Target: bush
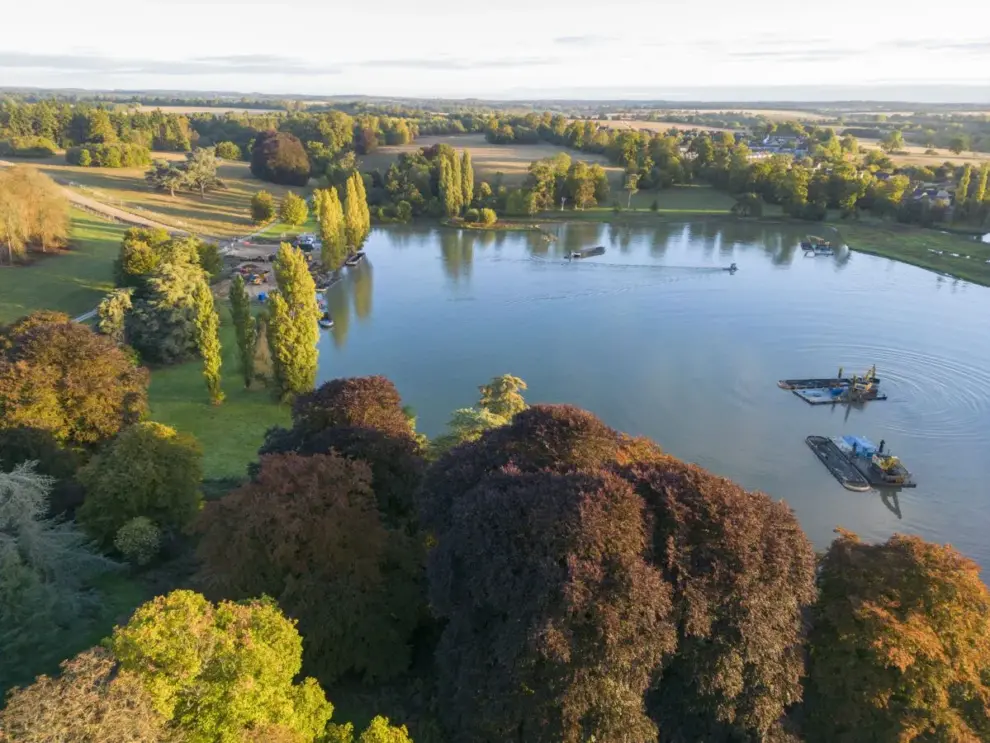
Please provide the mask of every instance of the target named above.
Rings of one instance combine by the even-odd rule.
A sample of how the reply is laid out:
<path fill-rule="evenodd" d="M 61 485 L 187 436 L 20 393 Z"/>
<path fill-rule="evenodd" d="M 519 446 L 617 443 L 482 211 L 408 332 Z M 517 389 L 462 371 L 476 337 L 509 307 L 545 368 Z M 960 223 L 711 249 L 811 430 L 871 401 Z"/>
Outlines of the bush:
<path fill-rule="evenodd" d="M 147 517 L 141 516 L 132 519 L 119 529 L 114 539 L 114 547 L 131 563 L 140 566 L 144 566 L 157 556 L 160 550 L 161 540 L 161 533 L 157 526 Z"/>
<path fill-rule="evenodd" d="M 220 159 L 233 161 L 242 159 L 242 152 L 240 147 L 235 143 L 228 141 L 218 142 L 215 149 L 216 155 Z"/>
<path fill-rule="evenodd" d="M 307 186 L 310 174 L 310 162 L 301 141 L 295 136 L 285 132 L 267 131 L 258 135 L 252 148 L 251 171 L 256 178 L 284 185 Z"/>
<path fill-rule="evenodd" d="M 251 200 L 251 216 L 253 221 L 257 224 L 263 224 L 272 221 L 276 215 L 276 207 L 274 199 L 271 193 L 263 190 L 255 193 Z"/>
<path fill-rule="evenodd" d="M 480 211 L 480 222 L 486 225 L 494 225 L 497 221 L 497 214 L 492 208 L 482 208 Z"/>
<path fill-rule="evenodd" d="M 465 221 L 471 223 L 475 223 L 479 222 L 480 218 L 479 210 L 475 208 L 470 208 L 465 211 L 464 217 Z"/>
<path fill-rule="evenodd" d="M 409 222 L 412 218 L 413 213 L 411 204 L 407 201 L 403 200 L 396 205 L 396 219 L 401 222 Z"/>
<path fill-rule="evenodd" d="M 288 192 L 282 201 L 279 207 L 279 219 L 289 225 L 296 226 L 301 225 L 305 222 L 308 216 L 308 207 L 305 200 L 292 192 Z"/>
<path fill-rule="evenodd" d="M 87 489 L 86 499 L 78 514 L 79 520 L 87 531 L 104 546 L 110 546 L 122 527 L 136 517 L 144 516 L 162 529 L 181 529 L 194 519 L 201 506 L 200 482 L 202 478 L 201 451 L 195 439 L 156 422 L 143 422 L 126 429 L 106 449 L 79 472 L 79 479 Z"/>
<path fill-rule="evenodd" d="M 124 167 L 142 167 L 151 164 L 151 156 L 148 148 L 137 144 L 117 142 L 118 143 L 89 143 L 67 149 L 65 158 L 68 164 L 80 166 L 117 168 Z"/>
<path fill-rule="evenodd" d="M 0 141 L 0 156 L 32 158 L 42 158 L 54 156 L 57 150 L 57 145 L 48 138 L 33 136 L 13 137 L 9 139 Z"/>

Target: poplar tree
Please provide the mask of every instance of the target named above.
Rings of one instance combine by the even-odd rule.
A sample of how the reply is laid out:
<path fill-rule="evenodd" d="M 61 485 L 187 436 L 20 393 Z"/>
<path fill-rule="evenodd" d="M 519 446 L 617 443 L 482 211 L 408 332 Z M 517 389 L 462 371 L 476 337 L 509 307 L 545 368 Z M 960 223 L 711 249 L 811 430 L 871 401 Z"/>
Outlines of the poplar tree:
<path fill-rule="evenodd" d="M 461 182 L 463 201 L 464 208 L 470 207 L 473 200 L 474 190 L 474 173 L 469 149 L 465 150 L 463 154 L 461 165 Z"/>
<path fill-rule="evenodd" d="M 277 288 L 270 299 L 270 315 L 267 331 L 267 337 L 272 357 L 276 384 L 282 399 L 287 400 L 314 387 L 317 369 L 319 332 L 318 321 L 321 314 L 316 297 L 316 288 L 302 252 L 284 242 L 280 247 L 274 266 Z"/>
<path fill-rule="evenodd" d="M 219 338 L 219 318 L 216 311 L 212 291 L 204 278 L 195 289 L 197 345 L 203 361 L 203 374 L 212 405 L 220 405 L 225 397 L 221 387 L 221 346 Z"/>
<path fill-rule="evenodd" d="M 356 250 L 362 246 L 370 228 L 370 213 L 368 209 L 364 187 L 359 173 L 355 172 L 347 180 L 344 210 L 344 220 L 346 240 L 348 245 Z"/>
<path fill-rule="evenodd" d="M 961 207 L 966 203 L 968 196 L 968 192 L 971 181 L 972 173 L 972 166 L 967 164 L 964 169 L 956 191 L 956 204 Z"/>
<path fill-rule="evenodd" d="M 974 195 L 974 202 L 980 203 L 986 199 L 990 194 L 987 193 L 988 177 L 990 177 L 990 165 L 985 163 L 980 167 L 976 189 Z"/>
<path fill-rule="evenodd" d="M 340 269 L 346 257 L 347 251 L 347 237 L 345 233 L 345 222 L 344 211 L 335 187 L 331 187 L 325 191 L 320 192 L 322 195 L 319 201 L 318 213 L 320 222 L 321 250 L 321 259 L 325 269 L 335 271 Z"/>
<path fill-rule="evenodd" d="M 455 215 L 461 212 L 463 204 L 462 181 L 462 172 L 461 163 L 457 156 L 455 151 L 451 155 L 451 188 L 456 206 Z"/>
<path fill-rule="evenodd" d="M 440 160 L 440 179 L 439 184 L 441 200 L 443 204 L 445 212 L 448 217 L 452 217 L 456 216 L 459 210 L 458 205 L 460 194 L 454 184 L 454 176 L 451 161 L 444 157 Z"/>
<path fill-rule="evenodd" d="M 256 323 L 250 308 L 250 299 L 242 276 L 238 273 L 232 283 L 229 297 L 237 341 L 240 364 L 244 379 L 245 387 L 249 387 L 254 377 L 254 352 L 256 333 Z"/>

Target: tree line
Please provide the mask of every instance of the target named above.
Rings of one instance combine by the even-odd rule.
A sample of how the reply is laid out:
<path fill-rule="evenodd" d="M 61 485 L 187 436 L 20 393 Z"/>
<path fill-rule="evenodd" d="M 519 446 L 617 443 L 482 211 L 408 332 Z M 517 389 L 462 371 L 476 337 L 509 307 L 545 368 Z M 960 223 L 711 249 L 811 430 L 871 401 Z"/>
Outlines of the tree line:
<path fill-rule="evenodd" d="M 523 380 L 506 375 L 480 387 L 477 405 L 454 412 L 446 434 L 426 441 L 392 383 L 383 377 L 337 379 L 316 387 L 309 354 L 314 294 L 301 255 L 282 247 L 279 300 L 270 322 L 287 326 L 282 340 L 271 340 L 272 357 L 308 359 L 278 373 L 292 400 L 290 424 L 269 430 L 244 478 L 204 504 L 200 445 L 191 437 L 146 419 L 148 374 L 116 340 L 54 313 L 40 312 L 0 329 L 0 627 L 4 637 L 3 680 L 20 684 L 0 713 L 0 728 L 12 741 L 93 740 L 270 741 L 351 741 L 355 731 L 333 721 L 329 697 L 358 682 L 366 691 L 407 682 L 406 691 L 377 711 L 413 728 L 411 733 L 378 718 L 359 740 L 589 741 L 774 740 L 983 740 L 990 732 L 990 595 L 975 564 L 948 548 L 903 535 L 870 545 L 843 531 L 819 558 L 788 506 L 673 458 L 651 441 L 618 433 L 591 414 L 568 405 L 527 405 Z M 168 564 L 170 554 L 192 565 L 98 646 L 64 662 L 60 675 L 29 678 L 39 658 L 51 658 L 86 609 L 94 580 L 124 560 L 137 572 Z M 234 315 L 251 315 L 233 294 Z"/>

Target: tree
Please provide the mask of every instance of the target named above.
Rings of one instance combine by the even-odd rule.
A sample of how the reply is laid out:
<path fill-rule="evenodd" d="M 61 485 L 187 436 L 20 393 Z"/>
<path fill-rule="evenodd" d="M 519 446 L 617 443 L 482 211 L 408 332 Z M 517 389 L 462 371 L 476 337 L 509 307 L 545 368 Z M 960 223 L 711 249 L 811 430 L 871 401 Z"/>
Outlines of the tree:
<path fill-rule="evenodd" d="M 98 321 L 97 328 L 101 334 L 105 335 L 118 345 L 123 345 L 125 341 L 125 318 L 127 313 L 132 307 L 131 297 L 132 289 L 116 289 L 104 297 L 99 304 L 97 310 Z"/>
<path fill-rule="evenodd" d="M 405 671 L 411 660 L 411 637 L 426 609 L 422 575 L 424 556 L 421 545 L 404 529 L 384 526 L 371 485 L 372 473 L 366 462 L 350 460 L 332 452 L 310 456 L 294 454 L 265 455 L 252 482 L 207 505 L 200 520 L 200 549 L 206 581 L 226 596 L 243 598 L 265 594 L 276 599 L 289 616 L 297 620 L 306 642 L 306 667 L 328 684 L 348 672 L 355 672 L 370 680 L 392 677 Z"/>
<path fill-rule="evenodd" d="M 628 173 L 625 179 L 624 188 L 627 192 L 628 195 L 627 200 L 627 208 L 631 208 L 631 199 L 638 191 L 639 175 L 635 173 Z"/>
<path fill-rule="evenodd" d="M 497 214 L 493 209 L 487 208 L 482 208 L 480 211 L 480 220 L 483 225 L 490 226 L 495 224 L 498 220 Z"/>
<path fill-rule="evenodd" d="M 977 741 L 990 739 L 990 675 L 990 594 L 980 578 L 979 567 L 950 548 L 929 543 L 917 537 L 896 535 L 883 544 L 871 545 L 860 542 L 855 535 L 841 530 L 822 561 L 818 579 L 820 597 L 813 613 L 813 627 L 809 639 L 810 656 L 806 706 L 809 718 L 805 728 L 808 741 L 901 740 Z"/>
<path fill-rule="evenodd" d="M 750 192 L 739 195 L 736 199 L 736 203 L 732 208 L 732 213 L 742 217 L 761 217 L 763 212 L 763 202 L 758 194 Z"/>
<path fill-rule="evenodd" d="M 957 205 L 961 207 L 967 202 L 969 189 L 971 183 L 972 173 L 972 166 L 967 164 L 963 169 L 955 194 L 955 200 Z"/>
<path fill-rule="evenodd" d="M 312 741 L 322 732 L 333 711 L 318 684 L 310 677 L 295 685 L 293 680 L 301 668 L 302 641 L 292 622 L 285 618 L 271 601 L 221 602 L 215 606 L 195 592 L 179 590 L 157 598 L 139 607 L 126 625 L 115 629 L 109 645 L 123 672 L 133 675 L 151 697 L 154 709 L 168 721 L 168 727 L 192 743 L 206 743 L 210 741 L 239 741 L 250 729 L 278 728 L 294 734 L 297 740 Z"/>
<path fill-rule="evenodd" d="M 184 259 L 174 261 L 163 261 L 142 287 L 132 297 L 132 310 L 126 315 L 125 330 L 129 342 L 144 360 L 162 364 L 173 364 L 195 357 L 199 352 L 197 323 L 198 319 L 197 297 L 206 281 L 205 274 L 199 266 Z"/>
<path fill-rule="evenodd" d="M 267 334 L 274 367 L 276 385 L 282 398 L 288 399 L 313 389 L 317 371 L 319 331 L 318 321 L 321 313 L 317 303 L 315 285 L 302 251 L 282 242 L 274 266 L 278 292 L 272 293 Z"/>
<path fill-rule="evenodd" d="M 0 327 L 0 428 L 34 427 L 48 431 L 60 443 L 71 447 L 91 446 L 114 436 L 123 427 L 139 420 L 147 410 L 148 373 L 145 369 L 136 367 L 130 357 L 109 339 L 59 313 L 41 312 L 26 317 L 8 326 Z"/>
<path fill-rule="evenodd" d="M 197 340 L 198 349 L 204 365 L 203 374 L 212 405 L 220 405 L 225 397 L 221 387 L 221 372 L 222 358 L 219 334 L 219 317 L 216 311 L 212 290 L 204 280 L 197 286 L 195 295 Z"/>
<path fill-rule="evenodd" d="M 110 546 L 119 529 L 135 517 L 146 516 L 165 532 L 175 532 L 190 524 L 201 506 L 202 453 L 198 443 L 192 437 L 156 422 L 142 422 L 129 427 L 79 471 L 79 480 L 86 488 L 86 498 L 78 514 L 78 519 L 90 535 L 104 546 Z"/>
<path fill-rule="evenodd" d="M 323 265 L 326 270 L 337 271 L 342 267 L 347 255 L 347 237 L 344 218 L 344 212 L 336 188 L 331 187 L 324 192 L 317 192 L 323 194 L 318 212 L 320 225 L 321 249 L 321 257 Z"/>
<path fill-rule="evenodd" d="M 344 221 L 347 244 L 354 249 L 360 249 L 367 237 L 370 226 L 370 217 L 364 192 L 363 182 L 359 173 L 353 172 L 347 181 L 344 208 Z"/>
<path fill-rule="evenodd" d="M 254 141 L 250 168 L 253 175 L 262 180 L 285 185 L 305 187 L 308 183 L 310 175 L 310 163 L 304 147 L 298 137 L 286 132 L 267 131 L 259 134 Z"/>
<path fill-rule="evenodd" d="M 459 185 L 456 180 L 453 165 L 453 160 L 446 157 L 440 157 L 440 178 L 439 185 L 441 202 L 443 203 L 445 213 L 449 217 L 453 217 L 458 214 L 461 194 Z"/>
<path fill-rule="evenodd" d="M 186 170 L 166 160 L 157 159 L 152 162 L 152 166 L 145 174 L 145 179 L 154 189 L 168 192 L 174 198 L 175 192 L 190 185 L 189 175 Z"/>
<path fill-rule="evenodd" d="M 299 226 L 306 222 L 308 215 L 308 208 L 306 200 L 290 191 L 283 198 L 279 207 L 279 219 L 286 224 L 293 226 Z"/>
<path fill-rule="evenodd" d="M 233 142 L 227 141 L 220 141 L 215 148 L 216 156 L 221 159 L 231 161 L 239 161 L 242 157 L 242 152 L 240 147 Z"/>
<path fill-rule="evenodd" d="M 501 416 L 496 415 L 485 409 L 471 408 L 462 408 L 454 411 L 447 424 L 447 433 L 436 438 L 432 443 L 432 448 L 435 453 L 442 453 L 456 446 L 477 440 L 486 431 L 506 424 L 507 420 Z"/>
<path fill-rule="evenodd" d="M 61 672 L 55 679 L 42 674 L 31 686 L 11 692 L 4 709 L 0 710 L 0 728 L 12 743 L 60 743 L 64 741 L 79 743 L 158 743 L 169 739 L 165 729 L 166 720 L 154 709 L 151 694 L 144 689 L 134 674 L 120 671 L 111 653 L 101 648 L 91 648 L 61 663 Z"/>
<path fill-rule="evenodd" d="M 528 407 L 520 391 L 528 389 L 526 383 L 520 378 L 506 374 L 492 378 L 490 383 L 479 387 L 480 394 L 479 407 L 508 421 L 514 416 Z"/>
<path fill-rule="evenodd" d="M 971 149 L 971 141 L 968 135 L 964 134 L 960 134 L 952 137 L 949 141 L 949 150 L 958 156 L 964 151 Z"/>
<path fill-rule="evenodd" d="M 987 189 L 988 183 L 988 178 L 990 178 L 990 164 L 984 163 L 980 168 L 978 175 L 976 188 L 975 188 L 973 200 L 975 203 L 980 204 L 990 196 Z"/>
<path fill-rule="evenodd" d="M 437 651 L 441 712 L 457 740 L 587 741 L 592 740 L 656 741 L 657 731 L 643 709 L 643 696 L 664 655 L 673 649 L 673 629 L 669 621 L 670 590 L 643 558 L 647 542 L 641 502 L 626 483 L 611 475 L 509 472 L 490 473 L 475 487 L 463 493 L 449 528 L 439 529 L 429 565 L 430 599 L 435 611 L 447 622 Z"/>
<path fill-rule="evenodd" d="M 190 186 L 199 189 L 201 197 L 205 197 L 206 191 L 225 188 L 225 184 L 217 175 L 218 162 L 215 148 L 211 147 L 202 148 L 198 147 L 187 154 L 187 160 L 184 168 L 187 181 Z"/>
<path fill-rule="evenodd" d="M 463 151 L 460 168 L 462 195 L 462 203 L 465 208 L 470 206 L 474 198 L 474 173 L 469 149 Z"/>
<path fill-rule="evenodd" d="M 4 661 L 0 669 L 0 686 L 20 680 L 31 662 L 50 653 L 52 646 L 64 641 L 63 632 L 75 626 L 76 619 L 90 598 L 86 590 L 88 581 L 97 574 L 113 567 L 112 563 L 94 553 L 75 523 L 49 517 L 49 497 L 53 480 L 34 471 L 34 463 L 16 465 L 10 472 L 0 470 L 0 641 L 4 649 Z"/>
<path fill-rule="evenodd" d="M 7 262 L 13 266 L 16 257 L 20 260 L 29 249 L 44 252 L 64 244 L 68 236 L 68 203 L 61 189 L 49 177 L 30 167 L 18 166 L 0 171 L 0 241 L 6 249 Z"/>
<path fill-rule="evenodd" d="M 95 143 L 111 143 L 117 141 L 117 134 L 109 115 L 105 109 L 99 108 L 94 108 L 89 111 L 86 116 L 86 124 L 85 141 Z"/>
<path fill-rule="evenodd" d="M 405 726 L 391 726 L 387 717 L 377 716 L 371 720 L 368 727 L 361 734 L 356 743 L 413 743 Z M 338 725 L 332 723 L 328 725 L 325 743 L 355 743 L 353 725 L 349 723 Z"/>
<path fill-rule="evenodd" d="M 83 490 L 75 478 L 81 459 L 75 451 L 61 447 L 50 432 L 35 427 L 0 428 L 0 469 L 9 471 L 20 464 L 33 461 L 36 473 L 51 478 L 52 489 L 49 495 L 49 515 L 72 517 L 76 508 L 83 502 Z"/>
<path fill-rule="evenodd" d="M 881 149 L 885 152 L 889 154 L 896 152 L 904 147 L 904 141 L 902 132 L 899 130 L 892 130 L 883 137 L 880 144 Z"/>
<path fill-rule="evenodd" d="M 245 287 L 243 276 L 236 274 L 232 282 L 229 297 L 231 305 L 231 311 L 237 342 L 240 365 L 246 388 L 250 386 L 254 378 L 254 351 L 257 329 L 257 325 L 251 310 L 250 299 Z"/>
<path fill-rule="evenodd" d="M 274 199 L 271 193 L 263 190 L 255 193 L 251 200 L 251 216 L 253 221 L 257 224 L 262 224 L 272 221 L 276 215 L 276 209 Z"/>

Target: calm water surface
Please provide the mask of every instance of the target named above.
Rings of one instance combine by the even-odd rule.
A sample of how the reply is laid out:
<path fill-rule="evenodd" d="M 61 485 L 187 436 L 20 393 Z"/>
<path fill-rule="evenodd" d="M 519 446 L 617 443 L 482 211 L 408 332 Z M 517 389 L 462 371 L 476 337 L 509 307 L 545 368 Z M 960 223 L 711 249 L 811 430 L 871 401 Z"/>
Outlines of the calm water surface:
<path fill-rule="evenodd" d="M 327 297 L 336 325 L 321 341 L 320 378 L 384 373 L 419 415 L 419 428 L 432 437 L 441 431 L 452 409 L 475 404 L 478 385 L 506 371 L 527 380 L 529 402 L 569 402 L 592 411 L 616 429 L 653 438 L 669 452 L 791 504 L 816 546 L 827 545 L 837 524 L 870 539 L 883 539 L 898 530 L 953 544 L 988 569 L 990 557 L 990 290 L 885 259 L 842 251 L 833 258 L 805 258 L 797 246 L 802 233 L 772 226 L 701 223 L 642 228 L 579 223 L 549 227 L 560 239 L 548 244 L 536 233 L 490 233 L 421 228 L 376 229 L 367 244 L 368 261 L 331 289 Z M 920 487 L 889 496 L 845 491 L 803 443 L 808 434 L 840 435 L 846 432 L 884 440 L 915 474 Z M 875 363 L 890 399 L 855 407 L 812 407 L 775 385 L 778 379 L 862 372 Z M 608 247 L 604 256 L 567 263 L 565 251 L 598 244 Z M 733 261 L 740 267 L 735 276 L 717 269 Z"/>

